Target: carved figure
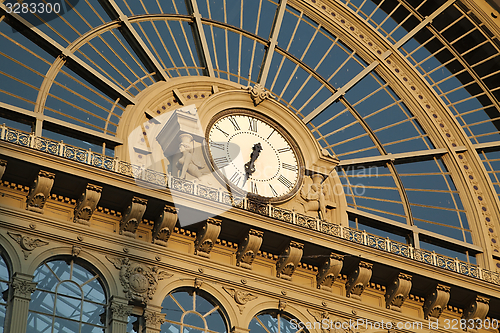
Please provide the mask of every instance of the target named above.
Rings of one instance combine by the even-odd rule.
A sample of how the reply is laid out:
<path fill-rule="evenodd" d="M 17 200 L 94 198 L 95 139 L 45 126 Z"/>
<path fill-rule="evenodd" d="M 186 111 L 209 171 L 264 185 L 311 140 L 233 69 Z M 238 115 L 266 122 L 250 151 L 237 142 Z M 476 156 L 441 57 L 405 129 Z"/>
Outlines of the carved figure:
<path fill-rule="evenodd" d="M 300 193 L 302 198 L 305 202 L 301 202 L 305 213 L 312 211 L 317 211 L 321 220 L 326 220 L 326 216 L 327 208 L 332 208 L 335 206 L 331 199 L 331 196 L 328 190 L 328 184 L 325 182 L 323 182 L 324 177 L 320 174 L 314 174 L 309 177 L 304 177 L 304 182 Z"/>
<path fill-rule="evenodd" d="M 188 174 L 195 178 L 199 178 L 206 174 L 211 173 L 207 166 L 205 162 L 202 154 L 200 150 L 195 148 L 195 142 L 190 134 L 180 134 L 181 142 L 179 146 L 179 150 L 182 155 L 179 159 L 177 163 L 178 169 L 178 177 L 182 179 L 186 179 L 186 175 Z"/>

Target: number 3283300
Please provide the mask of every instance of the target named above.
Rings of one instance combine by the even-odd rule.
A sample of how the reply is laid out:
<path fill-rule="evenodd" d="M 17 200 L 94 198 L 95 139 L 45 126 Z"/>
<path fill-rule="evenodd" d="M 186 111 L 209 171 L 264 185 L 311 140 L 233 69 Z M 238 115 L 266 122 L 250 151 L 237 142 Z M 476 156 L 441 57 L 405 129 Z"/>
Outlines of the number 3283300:
<path fill-rule="evenodd" d="M 499 327 L 499 323 L 497 319 L 483 319 L 485 320 L 479 319 L 444 319 L 444 329 L 463 329 L 461 330 L 470 329 L 491 329 L 489 328 L 496 329 Z"/>
<path fill-rule="evenodd" d="M 12 4 L 12 3 L 5 4 L 7 13 L 22 14 L 49 14 L 53 13 L 58 14 L 61 12 L 61 4 L 59 3 L 16 3 Z"/>

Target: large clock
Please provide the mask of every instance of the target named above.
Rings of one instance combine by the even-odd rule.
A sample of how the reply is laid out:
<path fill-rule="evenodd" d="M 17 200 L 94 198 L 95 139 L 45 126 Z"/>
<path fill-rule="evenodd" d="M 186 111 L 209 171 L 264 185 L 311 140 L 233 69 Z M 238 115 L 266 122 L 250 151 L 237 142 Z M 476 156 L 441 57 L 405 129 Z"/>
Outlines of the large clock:
<path fill-rule="evenodd" d="M 279 201 L 287 199 L 296 192 L 302 179 L 303 164 L 301 155 L 290 135 L 276 123 L 265 116 L 253 111 L 238 109 L 231 109 L 220 113 L 211 121 L 207 129 L 207 138 L 211 162 L 217 172 L 230 187 L 255 197 L 272 201 Z"/>

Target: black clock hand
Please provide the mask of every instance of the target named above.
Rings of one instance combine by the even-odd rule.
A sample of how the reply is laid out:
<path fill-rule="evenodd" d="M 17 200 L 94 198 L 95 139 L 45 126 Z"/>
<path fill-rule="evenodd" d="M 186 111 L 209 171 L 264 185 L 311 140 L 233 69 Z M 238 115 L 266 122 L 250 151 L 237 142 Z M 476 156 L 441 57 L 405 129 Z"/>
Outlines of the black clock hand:
<path fill-rule="evenodd" d="M 255 143 L 252 149 L 252 152 L 250 156 L 250 161 L 245 164 L 245 177 L 243 181 L 243 185 L 245 185 L 246 181 L 249 177 L 249 176 L 255 172 L 255 168 L 254 163 L 255 161 L 258 157 L 260 153 L 263 149 L 260 143 Z"/>

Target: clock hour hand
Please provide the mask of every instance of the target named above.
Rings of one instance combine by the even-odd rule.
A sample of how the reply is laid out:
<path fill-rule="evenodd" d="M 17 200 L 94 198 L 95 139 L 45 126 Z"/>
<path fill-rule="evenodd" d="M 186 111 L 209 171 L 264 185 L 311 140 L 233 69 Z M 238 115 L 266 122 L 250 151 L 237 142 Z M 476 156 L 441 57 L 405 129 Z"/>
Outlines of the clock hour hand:
<path fill-rule="evenodd" d="M 243 186 L 245 184 L 247 179 L 255 172 L 255 168 L 254 163 L 255 161 L 258 157 L 260 153 L 263 149 L 260 143 L 256 143 L 252 148 L 252 152 L 250 156 L 250 161 L 248 162 L 244 165 L 245 169 L 245 177 L 243 182 Z"/>

